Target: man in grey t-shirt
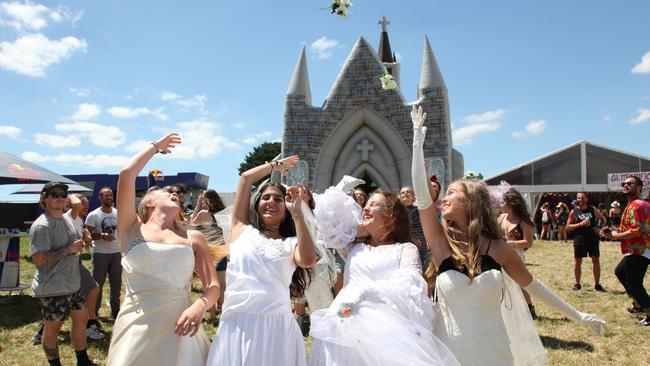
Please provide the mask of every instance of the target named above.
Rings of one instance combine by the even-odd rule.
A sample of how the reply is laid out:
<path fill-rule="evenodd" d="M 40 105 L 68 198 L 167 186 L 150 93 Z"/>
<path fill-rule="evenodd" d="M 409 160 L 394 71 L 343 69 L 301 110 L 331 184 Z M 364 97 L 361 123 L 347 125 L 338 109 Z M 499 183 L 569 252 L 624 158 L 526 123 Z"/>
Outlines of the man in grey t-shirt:
<path fill-rule="evenodd" d="M 36 269 L 32 285 L 33 294 L 39 301 L 43 317 L 45 321 L 42 342 L 43 349 L 50 365 L 60 365 L 58 346 L 58 333 L 68 315 L 72 318 L 71 339 L 76 353 L 78 365 L 91 365 L 86 350 L 86 324 L 88 317 L 83 296 L 79 294 L 80 282 L 79 261 L 76 254 L 83 248 L 84 243 L 75 229 L 72 222 L 63 216 L 67 203 L 67 185 L 56 182 L 50 182 L 44 185 L 41 194 L 41 204 L 46 211 L 34 221 L 30 229 L 30 254 Z"/>

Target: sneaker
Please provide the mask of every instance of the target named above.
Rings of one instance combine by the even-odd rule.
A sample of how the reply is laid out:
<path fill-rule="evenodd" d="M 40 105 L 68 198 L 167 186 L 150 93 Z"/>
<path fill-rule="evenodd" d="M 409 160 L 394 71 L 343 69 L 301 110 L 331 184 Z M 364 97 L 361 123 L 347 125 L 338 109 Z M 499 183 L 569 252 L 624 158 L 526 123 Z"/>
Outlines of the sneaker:
<path fill-rule="evenodd" d="M 31 340 L 33 344 L 33 345 L 37 345 L 41 344 L 42 340 L 42 336 L 39 332 L 35 332 Z"/>
<path fill-rule="evenodd" d="M 581 290 L 581 284 L 576 283 L 572 288 L 574 290 Z"/>
<path fill-rule="evenodd" d="M 101 340 L 105 338 L 105 334 L 104 334 L 99 330 L 95 324 L 92 324 L 91 326 L 87 328 L 87 337 L 92 340 Z"/>
<path fill-rule="evenodd" d="M 601 292 L 606 292 L 606 291 L 600 284 L 596 284 L 594 288 L 596 291 Z"/>
<path fill-rule="evenodd" d="M 650 326 L 650 317 L 646 316 L 641 320 L 637 322 L 637 325 L 644 326 Z"/>

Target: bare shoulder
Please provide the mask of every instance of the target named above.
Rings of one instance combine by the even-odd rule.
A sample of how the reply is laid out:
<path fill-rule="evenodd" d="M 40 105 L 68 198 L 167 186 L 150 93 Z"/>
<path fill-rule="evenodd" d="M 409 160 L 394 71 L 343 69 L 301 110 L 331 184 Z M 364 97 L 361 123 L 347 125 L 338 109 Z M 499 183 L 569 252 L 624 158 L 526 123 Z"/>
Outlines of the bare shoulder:
<path fill-rule="evenodd" d="M 507 244 L 506 240 L 500 239 L 492 239 L 490 244 L 489 239 L 488 240 L 489 249 L 486 254 L 490 255 L 493 258 L 500 264 L 506 263 L 511 255 L 517 255 L 511 245 Z"/>

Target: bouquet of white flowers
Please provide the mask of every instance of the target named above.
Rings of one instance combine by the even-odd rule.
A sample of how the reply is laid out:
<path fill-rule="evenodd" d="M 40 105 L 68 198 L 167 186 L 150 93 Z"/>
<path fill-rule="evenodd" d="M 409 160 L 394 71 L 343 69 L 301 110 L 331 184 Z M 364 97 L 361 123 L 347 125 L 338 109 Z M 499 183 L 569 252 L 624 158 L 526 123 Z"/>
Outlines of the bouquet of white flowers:
<path fill-rule="evenodd" d="M 390 90 L 395 89 L 397 88 L 397 84 L 393 76 L 389 73 L 387 69 L 384 69 L 384 72 L 380 79 L 382 87 L 385 90 Z"/>
<path fill-rule="evenodd" d="M 350 0 L 332 0 L 331 8 L 331 12 L 332 14 L 336 14 L 344 18 L 347 18 L 348 12 L 348 8 L 353 5 Z"/>

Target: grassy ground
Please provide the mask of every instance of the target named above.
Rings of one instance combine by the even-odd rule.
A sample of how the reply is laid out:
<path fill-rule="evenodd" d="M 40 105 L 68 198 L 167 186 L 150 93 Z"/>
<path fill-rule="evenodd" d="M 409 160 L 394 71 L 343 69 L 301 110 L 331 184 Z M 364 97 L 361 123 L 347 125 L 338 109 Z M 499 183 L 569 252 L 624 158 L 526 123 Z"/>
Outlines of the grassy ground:
<path fill-rule="evenodd" d="M 608 333 L 602 337 L 597 337 L 587 328 L 565 320 L 558 314 L 550 310 L 543 304 L 536 304 L 537 311 L 541 318 L 537 323 L 538 330 L 553 365 L 650 365 L 650 355 L 644 347 L 650 334 L 650 329 L 634 325 L 634 319 L 624 310 L 630 303 L 612 272 L 621 257 L 617 243 L 601 243 L 602 278 L 601 283 L 607 289 L 607 293 L 600 293 L 593 290 L 593 279 L 590 260 L 583 262 L 583 290 L 575 291 L 570 288 L 574 284 L 572 268 L 572 245 L 553 242 L 538 241 L 526 254 L 528 267 L 532 272 L 555 290 L 559 295 L 582 311 L 596 313 L 608 321 Z M 36 329 L 40 316 L 38 304 L 29 295 L 28 289 L 23 296 L 15 295 L 8 302 L 0 304 L 0 365 L 46 365 L 42 348 L 31 344 L 31 337 Z M 26 256 L 28 252 L 28 242 L 25 238 L 21 243 L 21 282 L 30 282 L 35 268 Z M 62 333 L 64 340 L 60 346 L 60 352 L 64 364 L 74 364 L 75 357 L 68 337 L 69 325 L 67 321 Z M 89 342 L 88 349 L 90 356 L 102 363 L 106 359 L 109 343 L 108 339 L 98 342 Z M 100 311 L 100 320 L 109 336 L 112 329 L 109 307 L 104 304 Z M 204 328 L 211 337 L 215 334 L 215 328 L 205 322 Z M 84 254 L 83 261 L 90 269 L 90 255 Z M 646 287 L 650 289 L 650 275 L 646 279 Z M 108 292 L 105 288 L 104 299 L 108 299 Z M 306 338 L 306 345 L 310 345 L 310 340 Z M 200 290 L 194 290 L 197 297 Z M 3 301 L 7 296 L 0 296 Z"/>

